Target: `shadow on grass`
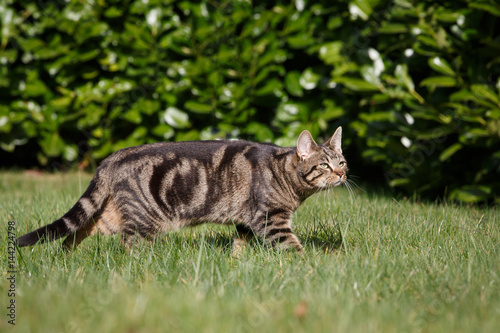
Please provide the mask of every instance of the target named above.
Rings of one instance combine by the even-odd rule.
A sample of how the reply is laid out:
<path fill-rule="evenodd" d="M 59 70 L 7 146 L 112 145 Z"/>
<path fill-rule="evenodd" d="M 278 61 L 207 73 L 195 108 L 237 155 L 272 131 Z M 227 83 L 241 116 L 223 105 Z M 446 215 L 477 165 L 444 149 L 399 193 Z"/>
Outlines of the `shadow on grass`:
<path fill-rule="evenodd" d="M 339 249 L 342 245 L 343 240 L 340 227 L 337 223 L 334 224 L 315 219 L 315 223 L 307 227 L 297 231 L 297 235 L 304 247 L 318 249 L 324 252 L 335 251 Z M 186 243 L 194 247 L 199 247 L 203 241 L 209 248 L 216 249 L 220 249 L 231 252 L 236 232 L 231 229 L 221 231 L 217 230 L 215 231 L 208 229 L 204 231 L 197 232 L 192 235 L 183 235 L 178 233 L 165 235 L 169 238 L 173 236 L 178 238 L 174 241 Z M 253 237 L 249 242 L 248 246 L 253 247 L 262 247 L 272 250 L 271 246 L 266 244 L 257 237 Z"/>
<path fill-rule="evenodd" d="M 122 243 L 120 239 L 120 235 L 108 236 L 99 235 L 85 241 L 79 246 L 68 253 L 61 251 L 65 254 L 70 255 L 83 248 L 87 248 L 87 251 L 95 252 L 110 251 L 117 254 L 125 255 L 131 252 L 139 252 L 147 251 L 152 249 L 161 251 L 166 248 L 175 248 L 185 252 L 191 249 L 197 249 L 203 246 L 212 250 L 231 253 L 236 232 L 233 228 L 227 228 L 227 230 L 220 228 L 213 229 L 209 227 L 205 227 L 199 228 L 195 228 L 183 229 L 162 234 L 157 235 L 154 239 L 148 240 L 137 236 L 132 244 L 132 248 L 127 249 Z M 320 220 L 315 220 L 315 223 L 308 226 L 297 231 L 297 235 L 305 248 L 311 248 L 321 250 L 322 252 L 337 251 L 342 245 L 342 237 L 340 228 L 338 224 L 325 223 Z M 272 250 L 272 247 L 267 245 L 261 240 L 254 236 L 249 242 L 248 247 L 261 247 Z"/>
<path fill-rule="evenodd" d="M 326 252 L 331 251 L 335 251 L 339 249 L 342 245 L 343 239 L 339 223 L 336 223 L 333 224 L 319 219 L 315 219 L 314 223 L 310 225 L 305 227 L 305 229 L 298 233 L 298 237 L 302 240 L 303 245 L 306 247 L 311 247 L 316 249 L 320 249 Z"/>
<path fill-rule="evenodd" d="M 209 227 L 204 230 L 195 228 L 187 232 L 185 230 L 176 231 L 164 234 L 158 237 L 155 242 L 155 246 L 172 246 L 187 249 L 188 247 L 199 248 L 203 244 L 209 248 L 214 250 L 218 249 L 223 252 L 232 252 L 232 248 L 236 234 L 236 231 L 230 228 L 226 230 L 213 230 Z M 343 240 L 339 225 L 316 220 L 315 223 L 304 229 L 297 231 L 297 235 L 305 248 L 312 248 L 320 250 L 323 252 L 337 251 L 342 246 Z M 249 240 L 248 247 L 262 247 L 272 250 L 271 246 L 266 244 L 256 236 Z"/>

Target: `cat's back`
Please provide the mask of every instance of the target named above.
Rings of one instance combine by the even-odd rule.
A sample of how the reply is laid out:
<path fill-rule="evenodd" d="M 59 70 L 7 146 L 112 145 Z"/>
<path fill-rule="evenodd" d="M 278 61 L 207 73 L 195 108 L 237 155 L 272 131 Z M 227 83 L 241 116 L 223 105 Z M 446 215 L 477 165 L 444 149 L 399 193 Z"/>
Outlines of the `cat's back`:
<path fill-rule="evenodd" d="M 291 148 L 284 148 L 268 143 L 257 143 L 240 140 L 208 140 L 204 141 L 164 142 L 148 144 L 126 148 L 120 150 L 111 155 L 102 162 L 101 167 L 114 170 L 121 169 L 129 170 L 147 164 L 168 164 L 191 163 L 208 167 L 213 166 L 223 166 L 231 163 L 231 161 L 244 159 L 251 165 L 255 167 L 257 164 L 266 163 L 275 156 L 279 156 L 289 152 Z"/>

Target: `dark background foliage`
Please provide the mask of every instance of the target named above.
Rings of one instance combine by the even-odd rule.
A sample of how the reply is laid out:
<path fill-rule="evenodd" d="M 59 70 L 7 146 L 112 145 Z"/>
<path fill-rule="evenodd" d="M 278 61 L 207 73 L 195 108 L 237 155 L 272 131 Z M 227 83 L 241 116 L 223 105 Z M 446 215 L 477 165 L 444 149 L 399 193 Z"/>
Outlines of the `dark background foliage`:
<path fill-rule="evenodd" d="M 65 169 L 76 164 L 91 168 L 108 155 L 124 147 L 157 141 L 238 138 L 292 145 L 301 131 L 307 129 L 324 140 L 341 124 L 344 128 L 344 143 L 347 157 L 355 174 L 366 180 L 377 180 L 401 192 L 434 198 L 443 196 L 464 202 L 499 201 L 500 185 L 500 6 L 494 0 L 418 1 L 363 0 L 271 2 L 229 1 L 67 1 L 61 0 L 27 1 L 5 0 L 0 5 L 1 34 L 0 51 L 0 154 L 2 166 L 41 167 L 48 169 Z"/>

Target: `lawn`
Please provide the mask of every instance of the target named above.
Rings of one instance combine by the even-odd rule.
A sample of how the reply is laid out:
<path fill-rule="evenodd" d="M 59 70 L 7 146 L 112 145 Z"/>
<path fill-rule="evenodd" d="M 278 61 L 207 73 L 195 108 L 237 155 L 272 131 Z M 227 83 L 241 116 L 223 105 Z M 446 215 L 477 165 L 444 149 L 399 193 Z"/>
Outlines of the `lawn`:
<path fill-rule="evenodd" d="M 294 215 L 294 229 L 306 248 L 303 256 L 295 253 L 274 251 L 254 242 L 237 258 L 231 255 L 233 228 L 206 225 L 165 235 L 154 244 L 139 242 L 132 252 L 125 251 L 117 237 L 94 237 L 86 240 L 68 257 L 60 248 L 60 241 L 18 250 L 16 254 L 18 264 L 14 298 L 8 296 L 7 227 L 10 220 L 15 220 L 18 236 L 62 216 L 76 201 L 92 177 L 88 174 L 74 173 L 52 175 L 17 172 L 0 172 L 0 211 L 2 223 L 2 249 L 0 295 L 2 311 L 0 332 L 319 332 L 500 332 L 500 210 L 495 207 L 462 206 L 451 203 L 440 204 L 393 199 L 390 193 L 376 195 L 370 191 L 350 194 L 345 187 L 311 197 Z M 16 326 L 9 325 L 6 308 L 11 299 L 16 301 Z"/>

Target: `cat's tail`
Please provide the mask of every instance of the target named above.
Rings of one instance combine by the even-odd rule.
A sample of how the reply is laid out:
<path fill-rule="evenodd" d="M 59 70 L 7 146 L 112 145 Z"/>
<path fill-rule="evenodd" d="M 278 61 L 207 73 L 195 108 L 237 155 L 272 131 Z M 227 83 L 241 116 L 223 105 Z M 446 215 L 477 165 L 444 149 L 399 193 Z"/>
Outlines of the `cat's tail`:
<path fill-rule="evenodd" d="M 62 217 L 54 222 L 22 236 L 17 239 L 17 243 L 19 247 L 34 245 L 37 243 L 43 243 L 55 240 L 73 233 L 84 226 L 91 221 L 92 217 L 101 209 L 108 196 L 108 191 L 102 186 L 98 186 L 98 177 L 96 175 L 84 193 L 73 207 Z"/>

